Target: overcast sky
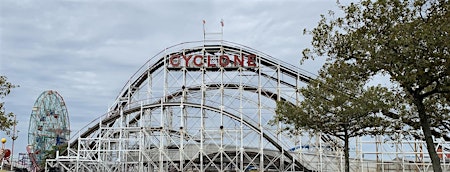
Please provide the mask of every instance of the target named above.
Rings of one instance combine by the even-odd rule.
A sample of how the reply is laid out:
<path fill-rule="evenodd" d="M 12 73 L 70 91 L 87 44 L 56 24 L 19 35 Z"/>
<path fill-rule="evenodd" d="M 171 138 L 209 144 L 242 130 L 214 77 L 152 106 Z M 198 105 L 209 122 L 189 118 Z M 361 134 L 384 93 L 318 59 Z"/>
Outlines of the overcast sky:
<path fill-rule="evenodd" d="M 239 1 L 162 1 L 31 1 L 1 0 L 0 5 L 0 75 L 6 75 L 9 81 L 21 87 L 14 89 L 5 100 L 6 111 L 17 113 L 19 136 L 15 148 L 15 156 L 19 152 L 24 152 L 28 141 L 27 133 L 32 106 L 39 95 L 46 90 L 56 90 L 64 97 L 69 113 L 72 133 L 76 132 L 95 118 L 105 113 L 129 77 L 151 57 L 165 48 L 178 43 L 203 39 L 202 20 L 206 21 L 207 31 L 218 31 L 220 27 L 220 20 L 224 19 L 224 39 L 251 47 L 281 60 L 291 63 L 315 74 L 323 63 L 310 61 L 300 67 L 301 50 L 310 46 L 311 37 L 301 34 L 304 28 L 311 29 L 316 25 L 321 14 L 327 14 L 328 10 L 336 10 L 337 6 L 335 0 L 323 0 L 255 1 L 251 0 Z M 11 141 L 8 137 L 7 147 L 11 148 Z M 3 132 L 0 137 L 5 137 Z"/>

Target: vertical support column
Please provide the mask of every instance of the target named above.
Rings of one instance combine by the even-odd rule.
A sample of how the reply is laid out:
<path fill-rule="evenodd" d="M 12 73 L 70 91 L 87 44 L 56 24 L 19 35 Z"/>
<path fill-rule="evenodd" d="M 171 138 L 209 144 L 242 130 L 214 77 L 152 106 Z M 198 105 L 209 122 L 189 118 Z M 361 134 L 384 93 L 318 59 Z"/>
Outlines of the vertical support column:
<path fill-rule="evenodd" d="M 224 70 L 222 67 L 220 70 L 221 77 L 220 82 L 220 125 L 219 129 L 220 135 L 220 146 L 219 150 L 220 154 L 220 171 L 224 171 L 224 165 L 223 161 L 224 151 L 223 143 L 224 145 L 224 123 L 223 119 L 224 103 Z"/>
<path fill-rule="evenodd" d="M 127 86 L 128 88 L 126 100 L 127 102 L 127 108 L 130 108 L 131 100 L 131 90 L 132 92 L 131 83 L 132 82 L 131 79 L 132 79 L 131 77 L 128 81 Z"/>
<path fill-rule="evenodd" d="M 279 61 L 277 63 L 277 101 L 281 101 L 281 69 L 281 65 Z M 280 156 L 280 170 L 285 170 L 284 167 L 284 149 L 283 149 Z M 280 140 L 279 133 L 278 131 L 277 133 L 277 141 L 279 141 Z M 278 128 L 280 132 L 281 127 L 279 122 Z"/>
<path fill-rule="evenodd" d="M 277 78 L 277 101 L 280 101 L 281 99 L 281 73 L 280 64 L 277 64 L 277 70 L 276 68 Z M 278 122 L 277 129 L 277 131 L 281 131 L 281 122 Z M 277 132 L 277 141 L 280 140 L 279 133 L 281 132 Z"/>
<path fill-rule="evenodd" d="M 119 162 L 118 169 L 121 171 L 125 171 L 125 169 L 121 169 L 122 166 L 123 168 L 123 163 L 121 162 L 125 162 L 122 157 L 123 151 L 123 142 L 122 137 L 124 128 L 123 123 L 124 123 L 123 114 L 123 109 L 124 108 L 120 107 L 120 111 L 119 126 L 119 138 L 118 143 L 119 141 L 118 148 L 118 164 Z"/>
<path fill-rule="evenodd" d="M 399 153 L 399 149 L 400 135 L 397 133 L 396 132 L 397 137 L 395 141 L 395 158 L 397 162 L 400 160 Z M 396 170 L 399 171 L 400 169 L 399 170 L 399 165 L 396 165 Z"/>
<path fill-rule="evenodd" d="M 164 172 L 163 156 L 164 146 L 164 138 L 163 134 L 164 126 L 164 102 L 165 96 L 162 99 L 161 97 L 160 114 L 160 126 L 159 135 L 160 133 L 159 146 L 158 150 L 159 152 L 159 164 L 158 171 L 160 172 Z M 165 92 L 163 93 L 165 94 Z"/>
<path fill-rule="evenodd" d="M 179 134 L 180 132 L 180 140 L 179 157 L 180 161 L 179 162 L 179 166 L 182 172 L 184 171 L 184 144 L 185 134 L 184 130 L 185 131 L 184 127 L 180 127 Z M 184 108 L 182 107 L 181 107 L 182 109 Z M 181 106 L 183 106 L 182 104 Z"/>
<path fill-rule="evenodd" d="M 103 132 L 104 128 L 103 130 L 102 118 L 99 118 L 99 134 L 98 139 L 97 154 L 98 158 L 97 156 L 97 163 L 96 165 L 97 169 L 95 170 L 99 171 L 101 170 L 100 167 L 101 164 L 100 164 L 102 160 L 103 159 L 101 150 L 103 141 Z"/>
<path fill-rule="evenodd" d="M 376 156 L 376 171 L 380 171 L 380 167 L 379 162 L 380 164 L 379 152 L 379 148 L 381 141 L 380 136 L 376 135 L 378 136 L 375 136 L 375 150 L 376 154 L 375 152 Z M 416 160 L 417 162 L 417 159 Z"/>
<path fill-rule="evenodd" d="M 145 144 L 144 140 L 145 140 L 143 132 L 144 132 L 145 127 L 142 122 L 143 116 L 144 111 L 142 102 L 141 101 L 140 118 L 139 125 L 138 125 L 140 128 L 138 135 L 138 142 L 139 140 L 138 147 L 139 150 L 138 155 L 138 162 L 139 162 L 138 166 L 139 172 L 144 172 L 144 166 L 143 164 L 144 160 L 142 152 L 145 150 Z"/>
<path fill-rule="evenodd" d="M 80 160 L 80 149 L 81 143 L 80 145 L 81 140 L 80 133 L 79 133 L 77 145 L 77 152 L 76 156 L 75 169 L 76 169 L 75 172 L 78 172 Z M 34 166 L 33 167 L 34 169 Z"/>
<path fill-rule="evenodd" d="M 187 82 L 187 71 L 185 67 L 183 67 L 183 84 L 182 88 L 183 86 L 182 95 L 182 104 L 187 101 L 187 94 L 186 96 L 187 91 L 186 84 L 187 86 L 186 80 Z M 182 119 L 183 120 L 181 124 L 182 124 L 184 128 L 186 128 L 188 124 L 187 125 L 188 120 L 188 116 L 187 111 L 184 107 L 184 109 L 181 110 L 183 110 L 183 114 Z"/>
<path fill-rule="evenodd" d="M 243 170 L 244 168 L 244 148 L 243 137 L 244 139 L 243 126 L 244 128 L 243 119 L 243 87 L 242 82 L 243 72 L 242 74 L 243 68 L 241 67 L 239 67 L 239 79 L 240 77 L 239 86 L 239 105 L 240 123 L 240 129 L 239 127 L 240 133 L 240 149 L 239 147 L 240 159 L 239 157 L 240 163 L 239 161 L 240 170 Z"/>
<path fill-rule="evenodd" d="M 147 100 L 146 104 L 149 104 L 156 100 L 151 99 L 153 98 L 153 87 L 152 89 L 153 80 L 152 73 L 150 73 L 151 62 L 147 62 L 148 64 L 147 76 L 148 80 L 147 87 Z M 148 120 L 148 126 L 143 117 L 142 116 L 140 121 L 141 125 L 139 126 L 146 127 L 151 126 L 152 122 L 152 116 L 149 111 L 149 114 L 147 114 Z M 166 64 L 165 63 L 167 59 L 164 59 L 168 57 L 166 57 L 162 60 L 164 60 L 164 66 L 166 66 Z M 166 67 L 162 68 L 165 69 L 165 68 Z"/>
<path fill-rule="evenodd" d="M 356 165 L 357 169 L 356 171 L 360 170 L 362 172 L 364 168 L 363 167 L 362 149 L 362 145 L 360 144 L 362 144 L 359 136 L 355 138 L 356 142 L 356 157 L 358 160 L 358 165 Z"/>
<path fill-rule="evenodd" d="M 168 56 L 166 51 L 168 50 L 166 48 L 164 51 L 164 58 L 165 56 L 164 63 L 164 68 L 163 66 L 164 72 L 162 73 L 164 73 L 163 98 L 162 96 L 161 101 L 160 110 L 161 108 L 160 117 L 160 130 L 159 132 L 160 136 L 159 143 L 160 141 L 159 148 L 159 166 L 158 168 L 159 172 L 163 172 L 164 170 L 164 166 L 163 151 L 165 151 L 164 145 L 165 139 L 165 131 L 164 133 L 165 127 L 165 121 L 166 117 L 165 114 L 165 110 L 164 103 L 166 102 L 166 98 L 168 93 L 168 76 L 167 61 Z"/>
<path fill-rule="evenodd" d="M 186 72 L 187 72 L 185 67 L 182 68 L 183 76 L 182 95 L 181 99 L 180 112 L 181 110 L 180 118 L 181 122 L 180 120 L 181 127 L 180 125 L 180 148 L 179 152 L 180 166 L 181 171 L 184 172 L 184 153 L 185 155 L 184 148 L 184 139 L 186 138 L 186 134 L 188 133 L 185 132 L 187 127 L 187 112 L 184 106 L 184 102 L 188 101 L 187 100 L 186 93 Z"/>
<path fill-rule="evenodd" d="M 317 144 L 319 149 L 318 151 L 319 155 L 319 167 L 320 171 L 323 171 L 323 149 L 321 140 L 322 134 L 323 133 L 318 133 L 316 139 Z"/>
<path fill-rule="evenodd" d="M 264 132 L 262 122 L 262 111 L 261 113 L 262 105 L 262 99 L 261 101 L 262 95 L 262 87 L 261 80 L 262 68 L 260 64 L 261 64 L 261 58 L 257 56 L 256 57 L 257 64 L 258 80 L 258 91 L 257 89 L 258 95 L 258 119 L 259 117 L 258 126 L 260 131 L 259 138 L 259 157 L 260 155 L 259 162 L 259 169 L 262 170 L 264 169 L 264 138 L 263 134 Z"/>
<path fill-rule="evenodd" d="M 147 62 L 148 65 L 147 70 L 147 81 L 148 79 L 147 88 L 147 99 L 146 104 L 149 104 L 152 100 L 151 101 L 152 97 L 152 74 L 150 72 L 150 66 L 151 68 L 150 64 L 151 66 L 150 62 Z"/>
<path fill-rule="evenodd" d="M 295 162 L 296 158 L 298 158 L 299 162 L 301 159 L 304 163 L 303 158 L 303 151 L 302 140 L 301 135 L 297 135 L 296 137 L 297 141 L 296 142 L 299 148 L 298 147 L 297 153 L 297 157 L 296 156 L 292 156 L 294 157 L 293 163 L 294 165 L 293 165 L 295 168 Z M 300 103 L 300 87 L 299 82 L 301 81 L 300 78 L 300 71 L 297 71 L 296 86 L 295 95 L 296 93 L 296 105 L 299 105 Z"/>
<path fill-rule="evenodd" d="M 201 119 L 200 138 L 200 153 L 199 151 L 200 159 L 200 171 L 204 171 L 204 158 L 203 160 L 204 152 L 204 142 L 205 138 L 204 134 L 205 130 L 205 112 L 203 107 L 205 102 L 205 94 L 206 90 L 205 79 L 205 72 L 206 72 L 204 68 L 203 68 L 199 71 L 201 71 L 201 105 L 200 110 L 201 116 L 200 121 Z"/>

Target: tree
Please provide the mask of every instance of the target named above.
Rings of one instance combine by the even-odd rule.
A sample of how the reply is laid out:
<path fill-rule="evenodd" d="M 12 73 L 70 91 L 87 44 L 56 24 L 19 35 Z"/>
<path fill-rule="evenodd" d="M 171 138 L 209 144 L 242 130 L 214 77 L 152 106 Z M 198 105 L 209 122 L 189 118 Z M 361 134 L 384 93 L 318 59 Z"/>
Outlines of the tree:
<path fill-rule="evenodd" d="M 433 140 L 433 132 L 436 138 L 448 134 L 450 130 L 449 116 L 450 102 L 450 52 L 449 48 L 450 42 L 450 5 L 449 0 L 362 0 L 358 3 L 352 3 L 346 6 L 339 4 L 345 15 L 337 18 L 331 11 L 328 17 L 323 15 L 316 28 L 309 32 L 313 36 L 312 49 L 305 49 L 303 60 L 327 56 L 327 61 L 331 63 L 347 63 L 356 67 L 349 75 L 365 78 L 377 75 L 383 75 L 389 77 L 395 88 L 395 95 L 405 101 L 404 109 L 396 114 L 390 114 L 395 118 L 401 118 L 404 122 L 418 130 L 422 129 L 422 137 L 426 142 L 428 151 L 431 157 L 433 169 L 438 172 L 442 171 Z M 405 114 L 408 118 L 403 118 Z"/>
<path fill-rule="evenodd" d="M 394 99 L 393 94 L 386 89 L 379 86 L 366 86 L 366 81 L 359 78 L 355 78 L 347 77 L 346 73 L 352 71 L 352 66 L 344 63 L 340 64 L 336 63 L 328 63 L 319 73 L 319 78 L 311 81 L 309 85 L 305 88 L 300 89 L 300 93 L 304 96 L 304 100 L 297 106 L 287 102 L 278 102 L 276 113 L 276 121 L 294 126 L 296 131 L 303 129 L 321 133 L 337 137 L 344 140 L 345 171 L 350 171 L 349 160 L 349 139 L 358 136 L 379 134 L 389 130 L 392 125 L 393 120 L 388 120 L 383 116 L 381 112 L 388 111 L 395 106 L 391 103 Z"/>
<path fill-rule="evenodd" d="M 12 112 L 6 113 L 5 114 L 4 103 L 2 100 L 0 103 L 0 130 L 2 131 L 6 131 L 7 133 L 11 133 L 10 131 L 15 122 L 13 118 L 14 116 L 14 114 Z M 3 98 L 7 96 L 13 88 L 17 87 L 18 86 L 14 85 L 7 81 L 7 77 L 3 76 L 0 76 L 0 99 L 3 100 Z"/>

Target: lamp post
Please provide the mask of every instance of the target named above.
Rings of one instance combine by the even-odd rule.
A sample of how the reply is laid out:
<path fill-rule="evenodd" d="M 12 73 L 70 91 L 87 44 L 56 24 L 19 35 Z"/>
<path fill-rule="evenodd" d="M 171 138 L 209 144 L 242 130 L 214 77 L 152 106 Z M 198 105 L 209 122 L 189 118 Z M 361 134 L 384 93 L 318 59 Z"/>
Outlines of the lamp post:
<path fill-rule="evenodd" d="M 1 150 L 1 155 L 2 153 L 1 157 L 0 162 L 1 160 L 1 168 L 0 169 L 3 170 L 3 158 L 5 157 L 3 157 L 5 153 L 5 148 L 4 150 L 5 144 L 7 140 L 6 138 L 1 138 L 2 147 Z"/>
<path fill-rule="evenodd" d="M 18 131 L 16 132 L 16 127 L 17 122 L 16 120 L 16 116 L 14 113 L 14 121 L 13 132 L 11 137 L 12 141 L 11 156 L 10 170 L 12 171 L 13 169 L 13 165 L 14 149 L 14 143 L 17 138 L 18 138 L 18 134 L 17 132 L 20 132 Z"/>

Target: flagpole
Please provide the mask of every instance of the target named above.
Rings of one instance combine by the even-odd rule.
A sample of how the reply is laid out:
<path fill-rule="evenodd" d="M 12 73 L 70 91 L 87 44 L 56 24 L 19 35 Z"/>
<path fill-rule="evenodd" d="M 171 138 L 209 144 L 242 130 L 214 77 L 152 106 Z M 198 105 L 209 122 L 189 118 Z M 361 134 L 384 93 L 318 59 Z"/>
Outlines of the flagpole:
<path fill-rule="evenodd" d="M 204 19 L 203 21 L 203 33 L 204 39 L 203 39 L 205 42 L 206 38 L 206 32 L 205 25 L 206 21 Z"/>
<path fill-rule="evenodd" d="M 221 42 L 223 46 L 223 31 L 224 25 L 224 21 L 222 18 L 220 22 L 221 24 L 221 34 L 220 32 L 221 38 Z"/>

